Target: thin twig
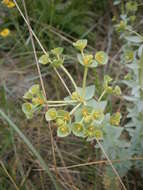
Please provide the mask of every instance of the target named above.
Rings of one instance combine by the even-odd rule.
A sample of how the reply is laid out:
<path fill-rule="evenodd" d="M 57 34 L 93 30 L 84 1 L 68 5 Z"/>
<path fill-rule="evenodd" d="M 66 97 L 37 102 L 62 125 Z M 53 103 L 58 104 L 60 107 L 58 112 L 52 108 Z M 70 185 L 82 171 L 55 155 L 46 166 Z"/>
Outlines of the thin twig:
<path fill-rule="evenodd" d="M 69 173 L 69 172 L 66 168 L 66 166 L 62 155 L 58 147 L 56 142 L 54 142 L 55 144 L 56 149 L 61 161 L 63 166 L 65 167 L 65 171 L 70 182 L 73 187 L 75 187 L 71 176 Z"/>
<path fill-rule="evenodd" d="M 43 46 L 38 38 L 35 33 L 32 29 L 30 25 L 29 24 L 29 23 L 22 12 L 19 6 L 16 1 L 17 0 L 13 0 L 20 14 L 24 20 L 28 27 L 30 31 L 36 40 L 42 50 L 44 54 L 47 54 L 47 52 Z M 62 79 L 61 82 L 62 80 L 62 84 L 64 80 L 63 80 L 61 76 L 59 74 L 57 70 L 56 74 L 57 72 L 58 76 L 60 76 L 60 79 Z M 65 85 L 65 82 L 64 83 Z"/>
<path fill-rule="evenodd" d="M 73 78 L 67 70 L 62 64 L 61 67 L 63 70 L 67 75 L 71 81 L 76 91 L 77 91 L 77 86 Z"/>
<path fill-rule="evenodd" d="M 30 26 L 29 28 L 32 34 L 35 38 L 43 52 L 46 54 L 47 54 L 47 52 L 42 45 L 38 38 Z M 17 0 L 13 0 L 16 6 L 22 17 L 27 25 L 28 27 L 29 25 L 29 24 L 27 20 L 21 10 L 19 6 L 16 1 Z"/>
<path fill-rule="evenodd" d="M 20 188 L 21 190 L 24 185 L 30 173 L 33 166 L 32 164 L 27 171 L 25 176 L 23 178 L 20 184 Z"/>
<path fill-rule="evenodd" d="M 81 103 L 78 104 L 71 110 L 70 115 L 71 115 L 80 107 Z"/>
<path fill-rule="evenodd" d="M 77 168 L 78 167 L 89 166 L 101 164 L 109 164 L 108 160 L 100 160 L 98 161 L 89 162 L 85 163 L 72 165 L 70 166 L 66 166 L 67 169 Z M 129 160 L 130 161 L 143 160 L 143 157 L 138 157 L 136 158 L 131 158 L 120 160 L 111 160 L 112 163 L 116 163 L 123 162 Z M 58 167 L 59 170 L 66 169 L 63 167 Z"/>
<path fill-rule="evenodd" d="M 48 107 L 61 107 L 69 105 L 70 104 L 51 104 L 53 105 L 48 105 Z"/>
<path fill-rule="evenodd" d="M 58 174 L 57 165 L 55 151 L 54 144 L 54 140 L 51 127 L 50 122 L 48 122 L 48 126 L 50 131 L 50 135 L 52 148 L 53 160 L 55 172 L 56 174 L 57 179 L 58 178 Z"/>
<path fill-rule="evenodd" d="M 101 164 L 109 164 L 108 160 L 100 160 L 98 161 L 88 162 L 86 163 L 78 164 L 67 166 L 66 165 L 66 169 L 79 168 L 77 167 L 89 166 Z M 127 160 L 130 161 L 143 160 L 143 157 L 136 157 L 134 158 L 130 158 L 119 160 L 111 160 L 112 163 L 117 163 L 127 161 Z M 58 170 L 65 170 L 65 167 L 57 167 Z M 43 171 L 43 169 L 34 169 L 34 172 L 36 170 L 37 171 L 38 170 Z M 51 171 L 55 170 L 53 169 L 55 168 L 50 168 Z"/>
<path fill-rule="evenodd" d="M 11 176 L 8 172 L 2 161 L 0 161 L 0 164 L 4 171 L 7 175 L 10 180 L 15 187 L 16 190 L 20 190 Z"/>
<path fill-rule="evenodd" d="M 69 89 L 64 81 L 60 75 L 56 68 L 54 68 L 55 71 L 63 84 L 70 96 L 72 95 Z"/>
<path fill-rule="evenodd" d="M 32 45 L 34 55 L 35 59 L 38 72 L 40 80 L 43 93 L 46 99 L 48 99 L 46 97 L 46 93 L 43 80 L 42 78 L 41 71 L 39 66 L 38 59 L 35 46 L 33 38 L 33 33 L 31 32 L 31 28 L 29 19 L 26 7 L 25 2 L 26 1 L 22 0 L 22 2 L 24 9 L 26 17 L 27 23 L 28 28 L 29 32 Z"/>
<path fill-rule="evenodd" d="M 41 74 L 39 66 L 38 61 L 38 60 L 37 56 L 34 42 L 32 34 L 30 29 L 30 25 L 27 11 L 26 7 L 25 0 L 22 0 L 23 5 L 24 7 L 26 18 L 28 22 L 28 26 L 31 40 L 34 53 L 36 62 L 37 64 L 37 68 L 39 73 L 39 77 Z M 54 143 L 53 136 L 50 124 L 49 122 L 48 125 L 50 132 L 51 141 L 52 149 L 54 163 L 56 175 L 57 179 L 58 177 L 58 172 L 56 168 L 57 168 L 56 163 L 56 158 L 55 154 Z M 43 81 L 42 80 L 42 84 L 43 90 L 45 92 L 43 92 L 46 98 L 46 95 Z M 48 104 L 46 105 L 48 106 Z M 48 107 L 46 108 L 48 109 Z"/>

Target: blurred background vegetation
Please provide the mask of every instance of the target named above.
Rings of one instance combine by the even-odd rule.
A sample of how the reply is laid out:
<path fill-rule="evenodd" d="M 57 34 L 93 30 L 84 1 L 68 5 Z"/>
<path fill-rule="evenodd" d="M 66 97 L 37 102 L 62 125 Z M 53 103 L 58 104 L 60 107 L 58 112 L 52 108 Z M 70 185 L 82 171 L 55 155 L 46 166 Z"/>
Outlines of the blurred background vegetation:
<path fill-rule="evenodd" d="M 64 53 L 67 58 L 65 65 L 77 82 L 80 83 L 82 79 L 82 68 L 75 62 L 75 51 L 71 44 L 78 39 L 87 38 L 89 43 L 88 48 L 92 53 L 98 50 L 104 50 L 110 55 L 110 64 L 106 69 L 102 68 L 96 70 L 90 71 L 89 83 L 94 82 L 100 92 L 100 86 L 101 80 L 104 74 L 110 74 L 114 79 L 121 66 L 118 63 L 121 45 L 121 42 L 114 29 L 114 23 L 113 18 L 119 19 L 121 13 L 124 5 L 127 1 L 122 0 L 122 6 L 115 5 L 120 1 L 108 0 L 37 0 L 33 1 L 25 0 L 32 28 L 47 51 L 55 47 L 60 46 L 64 47 Z M 52 170 L 54 166 L 52 152 L 49 129 L 46 123 L 41 116 L 37 116 L 33 121 L 27 121 L 21 110 L 21 105 L 23 101 L 22 96 L 31 85 L 35 83 L 39 83 L 39 78 L 34 60 L 33 52 L 30 40 L 28 29 L 24 21 L 15 7 L 10 9 L 0 3 L 0 30 L 6 28 L 10 28 L 10 34 L 7 38 L 0 37 L 0 106 L 11 119 L 15 122 L 36 148 Z M 7 174 L 8 172 L 21 190 L 55 190 L 47 175 L 41 170 L 38 162 L 28 149 L 9 126 L 0 117 L 0 159 L 2 163 L 0 167 L 0 190 L 14 190 L 15 188 Z M 65 170 L 61 169 L 58 183 L 62 185 L 62 189 L 100 190 L 106 189 L 107 183 L 111 183 L 111 179 L 106 178 L 102 170 L 103 164 L 99 164 L 89 166 L 83 165 L 73 168 L 69 168 L 70 177 Z M 52 125 L 55 144 L 55 150 L 57 165 L 59 167 L 68 166 L 98 160 L 99 153 L 95 152 L 94 145 L 72 136 L 64 139 L 58 139 Z M 46 88 L 47 95 L 49 99 L 62 99 L 66 94 L 64 88 L 51 68 L 46 67 L 42 67 L 41 70 Z M 124 181 L 128 186 L 128 189 L 143 189 L 142 177 L 139 172 L 132 169 L 132 171 L 125 176 Z M 135 25 L 135 29 L 142 32 L 143 8 L 142 0 L 138 0 L 139 7 L 137 15 L 137 21 Z M 42 53 L 37 43 L 35 43 L 38 56 Z M 112 103 L 114 110 L 119 103 L 114 99 Z M 20 0 L 18 2 L 21 9 L 24 10 Z M 120 189 L 117 183 L 113 190 Z M 8 171 L 6 172 L 2 166 L 4 166 Z M 99 80 L 96 73 L 100 74 Z M 60 72 L 61 75 L 66 78 L 62 72 Z M 122 72 L 118 77 L 122 76 Z"/>

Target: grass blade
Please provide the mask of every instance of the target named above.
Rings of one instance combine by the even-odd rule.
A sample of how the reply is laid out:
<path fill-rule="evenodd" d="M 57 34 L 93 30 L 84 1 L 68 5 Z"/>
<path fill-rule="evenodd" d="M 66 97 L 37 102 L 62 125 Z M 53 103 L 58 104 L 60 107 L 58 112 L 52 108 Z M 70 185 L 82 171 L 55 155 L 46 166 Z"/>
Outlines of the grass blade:
<path fill-rule="evenodd" d="M 56 190 L 59 190 L 60 189 L 57 184 L 54 178 L 54 177 L 50 171 L 49 168 L 41 156 L 34 147 L 31 143 L 27 138 L 16 125 L 17 124 L 13 123 L 13 122 L 0 108 L 0 115 L 14 130 L 19 136 L 28 147 L 32 152 L 38 160 L 41 165 L 42 168 L 46 171 L 54 185 Z"/>

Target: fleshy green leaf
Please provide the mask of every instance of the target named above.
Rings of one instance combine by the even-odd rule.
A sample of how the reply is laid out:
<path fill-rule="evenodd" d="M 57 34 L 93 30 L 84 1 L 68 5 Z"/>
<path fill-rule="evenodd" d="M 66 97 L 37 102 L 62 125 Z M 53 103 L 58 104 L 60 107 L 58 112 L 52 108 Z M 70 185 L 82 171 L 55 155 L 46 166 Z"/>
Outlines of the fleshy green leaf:
<path fill-rule="evenodd" d="M 103 133 L 101 129 L 96 129 L 95 131 L 95 135 L 96 139 L 100 140 L 103 139 Z"/>
<path fill-rule="evenodd" d="M 89 140 L 95 137 L 95 133 L 96 129 L 94 125 L 88 125 L 86 128 L 85 133 L 85 137 L 86 135 L 89 139 Z"/>
<path fill-rule="evenodd" d="M 141 45 L 140 46 L 138 50 L 138 55 L 140 58 L 143 52 L 143 44 Z"/>
<path fill-rule="evenodd" d="M 80 123 L 73 123 L 72 127 L 72 131 L 74 135 L 80 137 L 84 137 L 85 131 L 84 126 Z"/>
<path fill-rule="evenodd" d="M 57 115 L 58 118 L 60 118 L 66 122 L 69 122 L 71 120 L 69 112 L 64 110 L 58 110 Z"/>
<path fill-rule="evenodd" d="M 103 122 L 104 116 L 103 109 L 97 109 L 97 107 L 95 111 L 94 109 L 93 115 L 94 123 L 97 124 L 101 124 L 102 120 Z"/>
<path fill-rule="evenodd" d="M 121 118 L 121 113 L 119 112 L 117 112 L 111 116 L 110 119 L 110 124 L 113 126 L 119 126 Z"/>
<path fill-rule="evenodd" d="M 58 126 L 57 132 L 57 136 L 60 137 L 64 137 L 68 136 L 71 132 L 70 126 L 65 124 L 63 125 L 59 127 Z"/>
<path fill-rule="evenodd" d="M 29 100 L 33 98 L 33 96 L 29 91 L 25 93 L 23 97 L 25 99 Z"/>
<path fill-rule="evenodd" d="M 54 59 L 52 62 L 52 66 L 57 67 L 61 66 L 63 63 L 63 59 Z"/>
<path fill-rule="evenodd" d="M 52 108 L 48 110 L 45 114 L 46 121 L 48 121 L 55 120 L 57 116 L 57 112 L 55 108 Z"/>
<path fill-rule="evenodd" d="M 103 101 L 97 102 L 96 100 L 92 99 L 88 101 L 87 104 L 89 106 L 91 106 L 97 110 L 103 110 L 104 111 L 106 107 L 107 103 L 107 101 Z"/>
<path fill-rule="evenodd" d="M 43 64 L 44 65 L 48 64 L 50 61 L 49 54 L 46 54 L 42 55 L 39 59 L 39 63 Z"/>
<path fill-rule="evenodd" d="M 103 65 L 107 64 L 108 60 L 108 55 L 103 51 L 98 51 L 95 55 L 95 60 L 99 65 Z"/>
<path fill-rule="evenodd" d="M 33 105 L 30 103 L 23 103 L 22 106 L 22 110 L 25 114 L 27 118 L 27 119 L 31 119 L 33 116 L 33 111 L 34 113 L 33 109 Z"/>
<path fill-rule="evenodd" d="M 38 84 L 34 84 L 36 85 L 31 86 L 29 90 L 29 92 L 33 95 L 38 95 L 38 94 L 40 90 L 40 86 Z"/>
<path fill-rule="evenodd" d="M 85 39 L 81 40 L 79 40 L 74 43 L 73 42 L 73 46 L 77 48 L 78 50 L 83 51 L 83 50 L 87 45 L 87 40 Z"/>
<path fill-rule="evenodd" d="M 143 42 L 143 39 L 137 36 L 127 36 L 129 37 L 125 37 L 127 41 L 135 43 L 139 43 Z"/>
<path fill-rule="evenodd" d="M 52 50 L 51 51 L 54 55 L 58 56 L 62 54 L 64 49 L 62 47 L 58 47 L 56 48 L 55 48 Z"/>
<path fill-rule="evenodd" d="M 81 54 L 77 54 L 77 58 L 79 62 L 81 65 L 86 66 L 90 68 L 93 68 L 98 66 L 98 63 L 94 60 L 93 60 L 91 56 L 91 60 L 89 60 L 88 64 L 85 64 L 83 58 Z M 90 56 L 92 55 L 87 55 Z"/>
<path fill-rule="evenodd" d="M 87 86 L 85 89 L 85 100 L 89 100 L 94 96 L 95 92 L 95 85 L 89 85 L 91 86 Z M 79 87 L 77 89 L 78 94 L 81 96 L 82 96 L 82 89 L 83 88 Z"/>
<path fill-rule="evenodd" d="M 120 87 L 119 86 L 115 86 L 114 91 L 113 89 L 113 94 L 118 95 L 116 96 L 120 96 L 122 92 L 121 91 Z"/>

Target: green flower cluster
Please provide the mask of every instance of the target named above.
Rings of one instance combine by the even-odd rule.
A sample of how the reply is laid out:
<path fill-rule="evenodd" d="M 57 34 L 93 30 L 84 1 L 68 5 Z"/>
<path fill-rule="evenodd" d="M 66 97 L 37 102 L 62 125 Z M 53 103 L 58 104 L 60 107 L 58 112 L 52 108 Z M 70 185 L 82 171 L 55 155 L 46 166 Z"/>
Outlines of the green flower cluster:
<path fill-rule="evenodd" d="M 137 2 L 133 1 L 130 1 L 126 3 L 126 7 L 127 13 L 134 13 L 138 10 L 138 6 Z"/>
<path fill-rule="evenodd" d="M 132 27 L 131 25 L 135 22 L 136 18 L 136 13 L 138 9 L 138 5 L 137 2 L 133 1 L 128 1 L 125 5 L 126 9 L 126 13 L 123 14 L 125 15 L 121 15 L 121 19 L 119 23 L 115 25 L 116 31 L 120 33 L 123 33 L 131 29 Z"/>
<path fill-rule="evenodd" d="M 41 90 L 40 91 L 40 86 L 37 84 L 36 84 L 32 86 L 31 87 L 24 95 L 23 98 L 24 98 L 26 102 L 22 104 L 22 109 L 28 119 L 31 119 L 33 116 L 34 112 L 38 111 L 39 110 L 45 105 L 46 101 L 44 96 Z"/>
<path fill-rule="evenodd" d="M 110 119 L 110 124 L 114 126 L 119 126 L 121 118 L 121 113 L 119 112 L 117 112 L 111 116 Z"/>
<path fill-rule="evenodd" d="M 95 137 L 99 139 L 102 139 L 103 137 L 103 133 L 101 129 L 102 128 L 100 125 L 103 120 L 104 116 L 104 114 L 102 110 L 92 110 L 92 107 L 82 107 L 84 108 L 80 109 L 81 113 L 81 122 L 71 122 L 71 117 L 69 112 L 62 110 L 57 110 L 53 108 L 49 109 L 46 113 L 45 115 L 46 121 L 55 121 L 57 125 L 57 135 L 60 137 L 64 137 L 68 136 L 71 132 L 76 136 L 81 137 L 86 137 L 91 138 Z"/>
<path fill-rule="evenodd" d="M 87 44 L 87 40 L 85 39 L 81 40 L 76 41 L 78 42 L 73 43 L 73 45 L 76 49 L 80 50 L 81 54 L 78 54 L 77 57 L 80 64 L 86 67 L 90 67 L 93 68 L 98 66 L 99 65 L 105 65 L 108 61 L 108 56 L 104 51 L 100 51 L 96 52 L 96 54 L 95 55 L 89 54 L 84 54 L 84 49 L 86 48 Z"/>
<path fill-rule="evenodd" d="M 71 81 L 74 85 L 75 89 L 69 96 L 64 98 L 64 100 L 47 101 L 44 96 L 38 84 L 33 85 L 25 94 L 23 98 L 26 102 L 22 105 L 22 109 L 28 119 L 32 118 L 34 113 L 42 108 L 46 107 L 47 109 L 45 114 L 45 118 L 47 122 L 55 122 L 57 127 L 57 136 L 61 137 L 65 137 L 72 134 L 78 137 L 86 138 L 87 140 L 98 139 L 104 139 L 105 128 L 109 126 L 119 126 L 121 116 L 117 113 L 110 116 L 110 113 L 105 114 L 105 109 L 108 101 L 101 101 L 105 94 L 111 94 L 119 96 L 121 95 L 121 90 L 119 86 L 114 86 L 111 84 L 112 80 L 111 76 L 105 75 L 102 89 L 103 91 L 96 101 L 95 98 L 96 89 L 95 85 L 86 86 L 86 82 L 88 70 L 88 67 L 96 67 L 102 65 L 107 64 L 108 60 L 108 55 L 102 51 L 98 51 L 95 55 L 89 54 L 85 54 L 84 51 L 87 45 L 87 40 L 79 40 L 73 44 L 80 52 L 77 57 L 80 63 L 84 66 L 84 71 L 82 87 L 77 87 L 69 72 L 62 66 L 63 70 L 68 76 Z M 52 49 L 49 53 L 45 54 L 40 57 L 39 62 L 44 65 L 50 63 L 54 67 L 58 67 L 62 65 L 64 61 L 62 54 L 64 48 L 58 47 L 59 48 Z M 57 109 L 57 107 L 62 107 L 66 105 L 66 109 Z M 66 111 L 67 107 L 72 110 L 70 112 Z"/>
<path fill-rule="evenodd" d="M 62 53 L 63 53 L 63 49 L 62 47 L 58 47 L 53 49 L 49 52 L 47 52 L 47 54 L 42 55 L 39 59 L 39 63 L 43 64 L 41 65 L 45 65 L 49 64 L 53 66 L 53 67 L 57 67 L 61 66 L 64 62 L 64 59 Z"/>
<path fill-rule="evenodd" d="M 117 84 L 114 88 L 110 83 L 111 83 L 113 79 L 108 75 L 106 75 L 105 74 L 104 79 L 103 87 L 106 93 L 118 96 L 120 96 L 122 93 L 120 88 Z"/>
<path fill-rule="evenodd" d="M 51 120 L 55 121 L 58 127 L 57 131 L 57 135 L 60 137 L 64 137 L 68 136 L 71 132 L 71 126 L 70 128 L 71 122 L 71 120 L 70 113 L 64 110 L 58 110 L 58 111 L 54 108 L 52 108 L 48 110 L 45 114 L 46 121 L 53 121 Z"/>
<path fill-rule="evenodd" d="M 118 112 L 114 114 L 107 120 L 106 116 L 104 114 L 104 110 L 102 109 L 94 109 L 93 107 L 89 106 L 83 106 L 78 109 L 78 113 L 76 113 L 74 114 L 75 118 L 73 122 L 72 122 L 70 114 L 68 111 L 61 110 L 57 110 L 54 108 L 49 109 L 46 113 L 45 115 L 46 121 L 54 121 L 57 125 L 57 135 L 60 137 L 65 137 L 71 134 L 72 132 L 75 136 L 79 137 L 86 138 L 89 140 L 91 140 L 95 138 L 100 140 L 103 139 L 105 123 L 105 120 L 111 124 L 113 126 L 119 126 L 120 121 L 121 117 L 121 114 Z M 78 114 L 78 118 L 77 120 L 77 116 Z"/>

